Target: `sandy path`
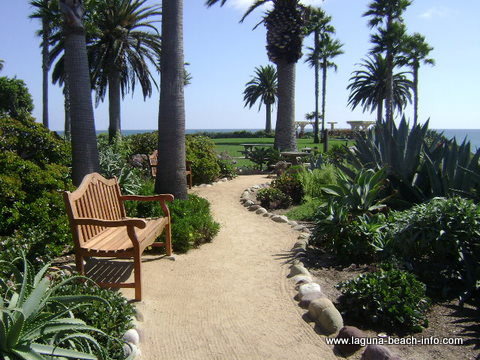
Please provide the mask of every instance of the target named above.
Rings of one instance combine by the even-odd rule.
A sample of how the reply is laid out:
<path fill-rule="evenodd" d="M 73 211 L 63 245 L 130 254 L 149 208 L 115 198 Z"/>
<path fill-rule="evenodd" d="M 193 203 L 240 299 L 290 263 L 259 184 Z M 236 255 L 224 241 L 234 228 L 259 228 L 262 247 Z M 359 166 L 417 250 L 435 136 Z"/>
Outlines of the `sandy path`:
<path fill-rule="evenodd" d="M 292 283 L 285 278 L 288 270 L 284 257 L 299 235 L 286 224 L 277 224 L 267 219 L 249 212 L 239 203 L 239 198 L 245 188 L 268 181 L 264 176 L 243 176 L 234 180 L 207 188 L 197 188 L 193 192 L 211 201 L 214 217 L 221 225 L 221 231 L 214 241 L 184 255 L 177 255 L 177 261 L 145 259 L 143 264 L 144 288 L 144 300 L 137 305 L 144 318 L 141 325 L 143 339 L 141 345 L 142 359 L 214 360 L 299 359 L 303 360 L 335 359 L 334 355 L 324 342 L 301 317 L 303 312 L 292 298 L 294 294 Z M 126 289 L 125 294 L 130 297 L 130 290 Z"/>

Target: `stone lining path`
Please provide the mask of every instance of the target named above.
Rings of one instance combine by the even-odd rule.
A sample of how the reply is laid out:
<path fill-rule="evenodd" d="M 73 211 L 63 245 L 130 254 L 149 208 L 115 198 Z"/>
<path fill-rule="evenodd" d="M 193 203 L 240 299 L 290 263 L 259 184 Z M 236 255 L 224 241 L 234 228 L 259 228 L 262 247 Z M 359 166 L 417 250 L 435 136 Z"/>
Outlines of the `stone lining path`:
<path fill-rule="evenodd" d="M 279 224 L 249 211 L 239 203 L 239 199 L 245 188 L 268 181 L 265 176 L 256 175 L 252 176 L 241 176 L 231 181 L 204 188 L 195 188 L 193 192 L 211 201 L 213 216 L 221 225 L 221 231 L 214 241 L 184 255 L 177 255 L 175 261 L 146 256 L 143 264 L 144 300 L 136 305 L 144 319 L 139 323 L 142 339 L 140 346 L 143 360 L 163 359 L 174 360 L 278 360 L 282 359 L 325 360 L 336 358 L 321 336 L 315 333 L 311 325 L 302 319 L 303 311 L 292 298 L 295 294 L 292 282 L 286 278 L 289 268 L 285 262 L 287 254 L 297 240 L 299 233 L 286 224 Z M 129 289 L 124 289 L 125 296 L 131 298 L 133 292 Z"/>

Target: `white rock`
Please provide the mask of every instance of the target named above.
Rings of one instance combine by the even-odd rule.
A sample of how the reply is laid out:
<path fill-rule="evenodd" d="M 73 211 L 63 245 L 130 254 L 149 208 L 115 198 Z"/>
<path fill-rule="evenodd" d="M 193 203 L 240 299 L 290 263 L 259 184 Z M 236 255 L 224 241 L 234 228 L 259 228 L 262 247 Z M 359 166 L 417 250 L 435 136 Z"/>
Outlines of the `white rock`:
<path fill-rule="evenodd" d="M 287 223 L 293 227 L 297 226 L 299 224 L 295 221 L 290 221 Z"/>
<path fill-rule="evenodd" d="M 251 200 L 247 200 L 246 202 L 245 200 L 244 206 L 247 207 L 254 205 L 254 202 Z"/>
<path fill-rule="evenodd" d="M 319 284 L 315 283 L 311 282 L 313 283 L 307 283 L 299 286 L 298 292 L 300 300 L 302 300 L 304 296 L 308 295 L 306 294 L 321 293 L 321 288 Z"/>
<path fill-rule="evenodd" d="M 288 222 L 288 218 L 286 216 L 276 215 L 271 218 L 271 219 L 276 222 L 281 223 L 286 223 Z"/>
<path fill-rule="evenodd" d="M 123 345 L 123 350 L 126 357 L 131 356 L 129 355 L 133 354 L 133 358 L 137 358 L 137 357 L 141 356 L 141 352 L 139 348 L 136 345 L 129 343 Z"/>
<path fill-rule="evenodd" d="M 296 275 L 304 275 L 311 276 L 308 270 L 303 266 L 299 264 L 295 264 L 290 267 L 290 274 L 287 276 L 292 277 Z"/>
<path fill-rule="evenodd" d="M 140 343 L 140 338 L 139 334 L 136 329 L 130 329 L 126 331 L 126 332 L 123 336 L 123 340 L 126 342 L 136 345 L 138 348 L 138 346 Z"/>
<path fill-rule="evenodd" d="M 304 225 L 298 225 L 294 227 L 293 226 L 293 230 L 298 231 L 304 231 L 306 229 Z"/>
<path fill-rule="evenodd" d="M 207 184 L 206 187 L 212 187 L 214 185 L 210 184 Z"/>
<path fill-rule="evenodd" d="M 219 180 L 222 182 L 227 182 L 228 180 L 228 178 L 223 178 Z"/>
<path fill-rule="evenodd" d="M 310 234 L 308 233 L 301 233 L 298 238 L 299 240 L 302 239 L 306 239 L 308 240 L 310 236 Z"/>
<path fill-rule="evenodd" d="M 256 210 L 256 214 L 266 214 L 268 212 L 265 208 L 261 207 Z"/>
<path fill-rule="evenodd" d="M 295 284 L 298 285 L 304 284 L 306 283 L 310 283 L 313 281 L 311 276 L 309 275 L 297 275 L 293 277 L 292 280 L 294 280 Z M 295 289 L 298 290 L 298 288 Z"/>
<path fill-rule="evenodd" d="M 241 197 L 245 199 L 251 198 L 250 197 L 250 193 L 248 191 L 244 191 Z"/>

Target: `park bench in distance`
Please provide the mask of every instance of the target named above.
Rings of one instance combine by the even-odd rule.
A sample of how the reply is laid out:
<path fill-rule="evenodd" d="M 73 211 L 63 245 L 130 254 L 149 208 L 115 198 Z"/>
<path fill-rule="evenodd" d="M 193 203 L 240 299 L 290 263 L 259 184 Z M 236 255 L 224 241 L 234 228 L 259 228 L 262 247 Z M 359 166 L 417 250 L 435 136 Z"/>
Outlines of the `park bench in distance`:
<path fill-rule="evenodd" d="M 158 160 L 158 150 L 156 150 L 150 155 L 149 156 L 149 164 L 152 177 L 154 178 L 156 177 Z M 186 171 L 185 173 L 187 177 L 187 183 L 190 189 L 192 188 L 192 162 L 187 160 L 186 163 Z"/>
<path fill-rule="evenodd" d="M 85 273 L 83 259 L 87 257 L 100 257 L 133 258 L 134 262 L 134 283 L 98 283 L 103 287 L 122 287 L 135 288 L 135 300 L 141 301 L 142 297 L 141 268 L 141 255 L 148 246 L 164 246 L 168 256 L 172 255 L 171 230 L 171 222 L 170 213 L 166 202 L 174 199 L 172 194 L 164 194 L 148 196 L 122 195 L 117 179 L 106 179 L 98 173 L 93 173 L 85 176 L 78 189 L 72 192 L 64 191 L 64 198 L 75 245 L 75 253 L 77 270 L 81 275 Z M 124 204 L 126 200 L 145 201 L 159 201 L 164 214 L 163 217 L 148 219 L 126 217 Z M 154 242 L 158 238 L 165 230 L 165 242 Z"/>

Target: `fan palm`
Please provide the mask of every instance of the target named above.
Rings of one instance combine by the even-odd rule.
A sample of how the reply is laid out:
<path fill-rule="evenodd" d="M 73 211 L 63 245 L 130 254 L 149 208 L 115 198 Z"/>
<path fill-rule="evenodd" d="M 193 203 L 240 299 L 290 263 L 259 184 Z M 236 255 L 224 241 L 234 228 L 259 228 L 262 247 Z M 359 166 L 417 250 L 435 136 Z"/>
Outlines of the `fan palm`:
<path fill-rule="evenodd" d="M 160 107 L 158 125 L 159 129 L 158 146 L 158 165 L 155 188 L 156 193 L 172 193 L 176 198 L 183 199 L 187 198 L 185 154 L 185 111 L 184 94 L 185 76 L 183 42 L 183 0 L 171 0 L 163 2 L 162 13 L 162 43 L 160 97 Z"/>
<path fill-rule="evenodd" d="M 249 105 L 250 109 L 260 98 L 259 109 L 260 110 L 262 103 L 265 104 L 266 110 L 266 119 L 265 132 L 271 132 L 271 108 L 276 100 L 278 84 L 278 79 L 275 67 L 271 65 L 257 67 L 255 69 L 255 75 L 252 80 L 247 83 L 244 95 L 245 106 Z"/>
<path fill-rule="evenodd" d="M 427 57 L 433 49 L 425 40 L 424 36 L 418 33 L 414 33 L 414 34 L 405 38 L 404 50 L 404 54 L 401 59 L 401 64 L 406 65 L 412 68 L 413 76 L 413 94 L 414 96 L 413 100 L 414 110 L 414 124 L 416 124 L 418 120 L 418 72 L 421 63 L 431 65 L 435 65 L 435 60 Z"/>
<path fill-rule="evenodd" d="M 372 58 L 370 57 L 361 64 L 364 70 L 359 70 L 354 72 L 347 87 L 350 91 L 348 103 L 353 110 L 359 105 L 363 106 L 363 111 L 370 110 L 370 112 L 377 110 L 377 122 L 381 124 L 383 116 L 383 108 L 387 95 L 386 73 L 388 70 L 387 60 L 382 56 L 378 54 Z M 400 113 L 409 101 L 411 103 L 411 96 L 410 91 L 413 85 L 411 81 L 406 77 L 407 72 L 401 72 L 393 75 L 393 105 Z"/>
<path fill-rule="evenodd" d="M 301 5 L 299 0 L 256 0 L 245 13 L 241 21 L 243 21 L 249 14 L 260 6 L 269 2 L 273 2 L 273 8 L 266 13 L 262 21 L 267 30 L 267 53 L 270 60 L 277 65 L 278 83 L 278 100 L 277 117 L 275 131 L 275 148 L 284 151 L 296 150 L 295 125 L 295 66 L 302 54 L 302 44 L 305 31 L 305 7 Z M 217 3 L 225 4 L 227 0 L 207 0 L 206 4 L 210 6 Z"/>
<path fill-rule="evenodd" d="M 314 115 L 314 143 L 320 143 L 319 134 L 319 75 L 320 63 L 319 50 L 321 37 L 331 33 L 335 33 L 335 29 L 330 23 L 331 17 L 326 15 L 326 14 L 321 8 L 312 8 L 308 8 L 307 27 L 307 34 L 313 34 L 314 38 L 314 48 L 307 48 L 311 51 L 307 56 L 306 62 L 312 67 L 314 68 L 315 84 L 315 110 L 312 114 Z M 322 125 L 322 131 L 325 129 Z M 323 120 L 321 124 L 324 124 Z"/>
<path fill-rule="evenodd" d="M 152 92 L 152 85 L 155 81 L 148 67 L 148 63 L 156 66 L 160 52 L 160 37 L 154 23 L 159 20 L 154 19 L 161 14 L 159 5 L 145 6 L 146 0 L 113 0 L 98 3 L 96 9 L 93 20 L 96 27 L 96 31 L 89 47 L 89 58 L 91 66 L 93 83 L 97 96 L 97 102 L 104 99 L 108 87 L 109 107 L 109 137 L 111 141 L 121 131 L 120 106 L 121 100 L 129 90 L 134 91 L 136 81 L 140 83 L 144 97 L 151 96 Z"/>
<path fill-rule="evenodd" d="M 386 64 L 387 65 L 386 78 L 387 91 L 386 98 L 386 121 L 389 122 L 393 121 L 393 74 L 396 58 L 400 50 L 399 44 L 404 33 L 403 20 L 402 16 L 407 7 L 413 2 L 410 0 L 373 0 L 369 5 L 369 10 L 362 15 L 371 17 L 369 23 L 370 28 L 378 27 L 379 33 L 371 37 L 372 41 L 376 46 L 372 49 L 372 53 L 385 52 Z"/>
<path fill-rule="evenodd" d="M 322 135 L 325 131 L 326 90 L 327 72 L 328 68 L 332 68 L 336 71 L 338 66 L 330 60 L 344 53 L 341 49 L 343 45 L 340 41 L 332 39 L 328 34 L 324 34 L 316 48 L 309 48 L 310 52 L 307 56 L 306 62 L 311 66 L 320 66 L 322 70 L 322 116 Z M 318 118 L 317 116 L 315 128 L 318 129 Z"/>
<path fill-rule="evenodd" d="M 4 65 L 4 60 L 0 59 L 0 71 L 3 69 Z"/>
<path fill-rule="evenodd" d="M 86 174 L 99 171 L 99 162 L 94 119 L 91 91 L 90 78 L 84 28 L 82 20 L 84 10 L 82 0 L 59 0 L 60 9 L 64 16 L 65 72 L 69 80 L 69 89 L 71 113 L 71 119 L 72 165 L 72 176 L 73 184 L 78 186 Z"/>

